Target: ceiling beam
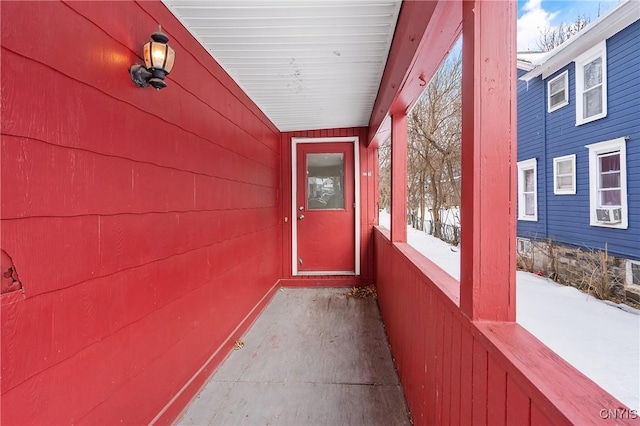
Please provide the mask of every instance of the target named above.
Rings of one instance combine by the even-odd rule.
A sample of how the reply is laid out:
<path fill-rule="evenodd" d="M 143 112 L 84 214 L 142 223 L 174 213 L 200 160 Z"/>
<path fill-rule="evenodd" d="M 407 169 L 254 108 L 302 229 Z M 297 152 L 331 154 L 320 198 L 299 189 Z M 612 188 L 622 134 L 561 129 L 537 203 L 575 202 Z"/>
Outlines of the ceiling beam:
<path fill-rule="evenodd" d="M 388 136 L 390 121 L 387 117 L 391 114 L 407 112 L 418 99 L 459 36 L 462 28 L 462 0 L 417 1 L 413 0 L 405 0 L 402 5 L 390 51 L 369 123 L 369 137 L 368 144 L 378 145 Z"/>

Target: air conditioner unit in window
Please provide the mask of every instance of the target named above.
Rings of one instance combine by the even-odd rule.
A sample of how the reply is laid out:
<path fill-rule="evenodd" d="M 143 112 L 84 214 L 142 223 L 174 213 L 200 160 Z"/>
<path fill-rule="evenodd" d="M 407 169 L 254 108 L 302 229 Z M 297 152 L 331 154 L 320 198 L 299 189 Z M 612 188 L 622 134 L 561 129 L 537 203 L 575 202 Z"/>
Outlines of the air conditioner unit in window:
<path fill-rule="evenodd" d="M 596 211 L 597 221 L 599 222 L 612 224 L 621 222 L 621 208 L 597 208 Z"/>

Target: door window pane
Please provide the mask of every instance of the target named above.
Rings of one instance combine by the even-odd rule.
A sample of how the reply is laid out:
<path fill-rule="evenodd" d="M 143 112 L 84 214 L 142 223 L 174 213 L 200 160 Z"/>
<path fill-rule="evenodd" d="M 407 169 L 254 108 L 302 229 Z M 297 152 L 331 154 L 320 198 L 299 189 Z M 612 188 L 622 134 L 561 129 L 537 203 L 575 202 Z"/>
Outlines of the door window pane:
<path fill-rule="evenodd" d="M 307 210 L 345 209 L 344 190 L 344 154 L 340 153 L 312 153 L 306 155 L 307 175 Z"/>

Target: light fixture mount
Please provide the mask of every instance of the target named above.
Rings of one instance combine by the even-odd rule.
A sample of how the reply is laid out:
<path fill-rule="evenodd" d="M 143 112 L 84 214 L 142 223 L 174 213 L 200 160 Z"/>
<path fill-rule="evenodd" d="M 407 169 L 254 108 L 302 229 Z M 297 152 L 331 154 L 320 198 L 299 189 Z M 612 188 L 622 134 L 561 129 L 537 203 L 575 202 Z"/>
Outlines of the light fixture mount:
<path fill-rule="evenodd" d="M 160 28 L 151 35 L 151 41 L 145 44 L 143 50 L 143 54 L 145 65 L 135 64 L 130 67 L 129 71 L 132 81 L 139 87 L 146 87 L 150 85 L 158 90 L 166 87 L 165 77 L 169 74 L 173 67 L 175 58 L 175 52 L 168 44 L 169 38 L 163 33 Z"/>

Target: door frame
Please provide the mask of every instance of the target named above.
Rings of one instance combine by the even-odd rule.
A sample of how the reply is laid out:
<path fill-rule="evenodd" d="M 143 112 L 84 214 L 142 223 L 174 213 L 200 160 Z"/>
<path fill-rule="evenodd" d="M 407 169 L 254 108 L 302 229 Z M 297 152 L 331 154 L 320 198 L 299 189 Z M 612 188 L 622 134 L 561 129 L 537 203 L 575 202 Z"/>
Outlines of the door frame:
<path fill-rule="evenodd" d="M 292 264 L 292 275 L 295 276 L 332 275 L 330 276 L 360 275 L 360 178 L 359 149 L 359 136 L 350 136 L 348 137 L 326 137 L 312 138 L 292 137 L 292 151 L 291 198 L 292 256 L 291 260 Z M 297 187 L 297 144 L 310 144 L 312 143 L 352 143 L 354 148 L 354 191 L 355 205 L 354 214 L 355 264 L 354 272 L 336 271 L 298 271 L 298 266 L 297 261 L 298 255 L 297 236 L 297 211 L 296 207 Z"/>

